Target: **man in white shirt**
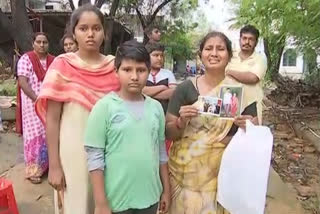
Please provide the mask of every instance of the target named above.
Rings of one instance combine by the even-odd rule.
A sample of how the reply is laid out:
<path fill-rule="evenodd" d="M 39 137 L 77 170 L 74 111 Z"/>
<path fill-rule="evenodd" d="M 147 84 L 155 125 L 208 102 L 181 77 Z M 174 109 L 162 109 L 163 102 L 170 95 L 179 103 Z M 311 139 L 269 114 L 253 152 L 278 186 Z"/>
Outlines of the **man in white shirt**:
<path fill-rule="evenodd" d="M 259 37 L 260 33 L 253 25 L 248 25 L 243 27 L 240 31 L 240 44 L 241 50 L 234 53 L 232 58 L 226 69 L 226 75 L 230 76 L 238 81 L 244 85 L 244 89 L 246 94 L 254 100 L 256 101 L 257 110 L 257 114 L 260 124 L 262 124 L 262 107 L 263 93 L 262 82 L 267 70 L 267 64 L 259 53 L 255 52 L 255 48 L 258 42 Z"/>
<path fill-rule="evenodd" d="M 229 88 L 227 88 L 225 93 L 224 95 L 223 102 L 225 113 L 227 117 L 230 116 L 231 104 L 231 100 L 232 96 L 231 91 Z"/>

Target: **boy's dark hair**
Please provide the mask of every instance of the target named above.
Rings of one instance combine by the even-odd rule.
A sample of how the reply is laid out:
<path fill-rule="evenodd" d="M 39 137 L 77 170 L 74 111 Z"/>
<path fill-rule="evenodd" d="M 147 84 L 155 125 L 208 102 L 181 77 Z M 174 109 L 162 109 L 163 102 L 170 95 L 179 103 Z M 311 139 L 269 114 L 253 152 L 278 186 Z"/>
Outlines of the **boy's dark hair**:
<path fill-rule="evenodd" d="M 249 33 L 255 36 L 257 41 L 260 35 L 259 31 L 255 26 L 251 25 L 247 25 L 243 27 L 240 31 L 240 36 L 241 38 L 242 34 L 247 33 Z"/>
<path fill-rule="evenodd" d="M 160 30 L 161 29 L 157 26 L 155 25 L 151 25 L 149 26 L 145 29 L 145 33 L 146 35 L 150 35 L 154 29 L 156 29 Z"/>
<path fill-rule="evenodd" d="M 147 43 L 145 47 L 146 47 L 146 49 L 150 55 L 153 51 L 159 51 L 164 52 L 165 50 L 164 44 L 163 46 L 162 44 L 157 42 L 158 43 L 152 42 L 148 42 L 150 43 Z"/>
<path fill-rule="evenodd" d="M 144 62 L 149 70 L 150 68 L 150 56 L 148 52 L 142 43 L 138 42 L 135 40 L 129 40 L 119 46 L 116 53 L 115 58 L 115 66 L 118 70 L 121 65 L 122 61 L 125 59 L 130 59 L 134 60 L 138 62 Z"/>

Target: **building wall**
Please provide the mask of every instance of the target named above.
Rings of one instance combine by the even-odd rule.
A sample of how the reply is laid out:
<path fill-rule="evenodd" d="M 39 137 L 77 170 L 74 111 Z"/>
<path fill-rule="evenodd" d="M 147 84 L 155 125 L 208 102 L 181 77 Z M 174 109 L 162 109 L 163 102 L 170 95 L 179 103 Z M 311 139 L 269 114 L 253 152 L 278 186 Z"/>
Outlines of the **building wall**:
<path fill-rule="evenodd" d="M 25 0 L 26 6 L 34 10 L 44 10 L 45 8 L 46 3 L 49 4 L 58 6 L 58 8 L 63 8 L 64 5 L 68 5 L 68 0 Z M 10 4 L 10 0 L 0 0 L 0 8 L 1 8 L 3 12 L 9 12 L 11 11 Z M 68 6 L 67 9 L 70 9 Z"/>
<path fill-rule="evenodd" d="M 303 76 L 303 68 L 304 64 L 303 55 L 299 53 L 296 59 L 296 66 L 284 66 L 283 63 L 283 56 L 285 55 L 282 55 L 281 61 L 279 69 L 279 73 L 283 76 L 285 76 L 289 77 L 293 79 L 301 79 Z"/>
<path fill-rule="evenodd" d="M 26 5 L 32 9 L 36 9 L 34 10 L 41 9 L 45 9 L 45 6 L 46 0 L 26 0 Z"/>
<path fill-rule="evenodd" d="M 10 1 L 8 0 L 0 0 L 0 7 L 3 13 L 4 12 L 9 12 L 10 10 Z"/>
<path fill-rule="evenodd" d="M 287 50 L 292 49 L 292 50 L 296 50 L 295 42 L 293 38 L 288 38 L 286 43 L 287 43 L 282 55 L 281 60 L 281 62 L 279 68 L 279 72 L 282 76 L 286 76 L 295 79 L 299 79 L 303 78 L 304 60 L 303 54 L 297 51 L 296 61 L 296 65 L 294 66 L 285 66 L 284 63 L 284 54 L 285 54 Z"/>

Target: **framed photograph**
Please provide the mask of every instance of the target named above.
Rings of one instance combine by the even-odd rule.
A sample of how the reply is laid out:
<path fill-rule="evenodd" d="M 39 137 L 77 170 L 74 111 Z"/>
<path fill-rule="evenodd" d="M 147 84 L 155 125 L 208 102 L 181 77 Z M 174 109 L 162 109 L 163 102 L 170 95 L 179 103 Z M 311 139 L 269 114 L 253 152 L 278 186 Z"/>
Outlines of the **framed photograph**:
<path fill-rule="evenodd" d="M 199 96 L 199 102 L 198 109 L 199 107 L 199 112 L 203 114 L 209 114 L 211 115 L 220 116 L 221 109 L 222 105 L 222 99 L 218 98 L 219 97 L 205 96 Z"/>
<path fill-rule="evenodd" d="M 226 85 L 221 87 L 220 93 L 220 97 L 222 100 L 222 107 L 220 115 L 222 117 L 231 119 L 241 114 L 241 109 L 243 93 L 243 87 L 237 86 L 230 86 Z"/>

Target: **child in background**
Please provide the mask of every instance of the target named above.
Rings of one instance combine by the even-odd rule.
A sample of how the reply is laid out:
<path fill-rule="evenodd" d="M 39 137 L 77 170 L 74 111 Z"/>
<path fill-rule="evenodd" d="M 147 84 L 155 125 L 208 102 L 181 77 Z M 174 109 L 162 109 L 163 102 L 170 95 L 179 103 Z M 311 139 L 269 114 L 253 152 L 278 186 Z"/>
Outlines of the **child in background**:
<path fill-rule="evenodd" d="M 166 113 L 168 106 L 169 101 L 177 85 L 177 83 L 174 74 L 169 70 L 163 69 L 164 63 L 164 55 L 165 47 L 159 43 L 149 43 L 145 46 L 147 50 L 150 55 L 151 69 L 146 85 L 143 90 L 143 93 L 157 100 L 161 103 L 163 110 Z M 172 141 L 166 140 L 166 149 L 168 153 L 170 148 Z"/>
<path fill-rule="evenodd" d="M 169 70 L 163 69 L 164 63 L 164 55 L 165 47 L 159 43 L 150 43 L 145 46 L 147 50 L 150 55 L 151 68 L 146 85 L 143 90 L 143 93 L 159 101 L 161 104 L 165 113 L 166 113 L 169 101 L 177 85 L 177 83 L 174 74 Z"/>
<path fill-rule="evenodd" d="M 159 102 L 142 94 L 142 90 L 146 84 L 150 69 L 150 57 L 143 44 L 132 40 L 125 43 L 118 48 L 115 60 L 116 71 L 120 81 L 121 87 L 119 92 L 112 92 L 97 102 L 90 114 L 85 135 L 85 147 L 88 154 L 88 165 L 93 188 L 95 203 L 95 214 L 156 214 L 159 206 L 160 213 L 167 213 L 170 202 L 170 192 L 167 163 L 168 159 L 165 149 L 165 119 L 163 110 Z"/>

